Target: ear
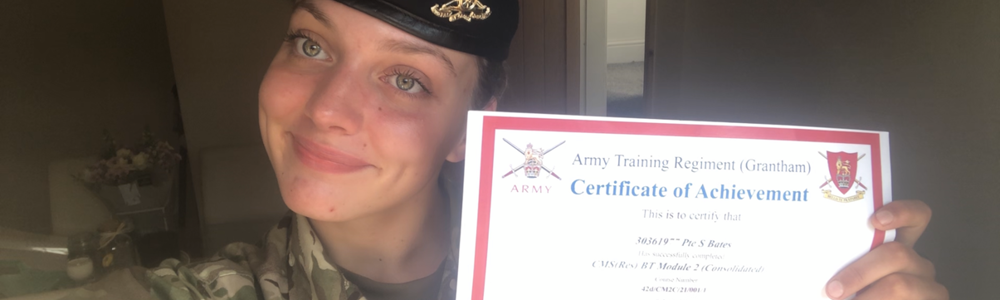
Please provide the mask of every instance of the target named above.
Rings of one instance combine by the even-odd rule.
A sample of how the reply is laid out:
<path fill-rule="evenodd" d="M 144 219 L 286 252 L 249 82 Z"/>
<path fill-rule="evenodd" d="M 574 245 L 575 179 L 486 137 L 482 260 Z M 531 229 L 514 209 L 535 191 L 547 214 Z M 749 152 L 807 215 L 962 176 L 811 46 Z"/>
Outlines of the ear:
<path fill-rule="evenodd" d="M 465 158 L 466 138 L 464 133 L 460 141 L 449 153 L 446 157 L 446 160 L 453 163 L 456 163 L 464 160 Z"/>
<path fill-rule="evenodd" d="M 453 148 L 451 152 L 447 155 L 446 160 L 450 162 L 455 163 L 465 160 L 466 136 L 463 134 L 462 138 L 458 144 Z M 492 97 L 490 100 L 481 110 L 486 111 L 496 111 L 497 101 L 496 97 Z"/>
<path fill-rule="evenodd" d="M 481 110 L 486 111 L 496 111 L 497 105 L 497 101 L 496 97 L 492 97 L 490 100 Z"/>

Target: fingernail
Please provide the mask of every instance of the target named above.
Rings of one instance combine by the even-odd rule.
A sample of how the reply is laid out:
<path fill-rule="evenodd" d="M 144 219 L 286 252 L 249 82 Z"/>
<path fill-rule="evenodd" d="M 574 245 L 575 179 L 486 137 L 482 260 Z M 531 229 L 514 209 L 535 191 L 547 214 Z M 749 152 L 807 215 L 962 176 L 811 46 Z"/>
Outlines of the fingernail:
<path fill-rule="evenodd" d="M 830 298 L 838 298 L 842 296 L 843 292 L 843 288 L 842 284 L 838 281 L 833 281 L 828 284 L 827 289 L 827 293 Z"/>
<path fill-rule="evenodd" d="M 892 213 L 888 211 L 884 210 L 880 210 L 882 211 L 877 212 L 875 216 L 878 221 L 883 225 L 887 225 L 893 221 L 894 217 Z"/>

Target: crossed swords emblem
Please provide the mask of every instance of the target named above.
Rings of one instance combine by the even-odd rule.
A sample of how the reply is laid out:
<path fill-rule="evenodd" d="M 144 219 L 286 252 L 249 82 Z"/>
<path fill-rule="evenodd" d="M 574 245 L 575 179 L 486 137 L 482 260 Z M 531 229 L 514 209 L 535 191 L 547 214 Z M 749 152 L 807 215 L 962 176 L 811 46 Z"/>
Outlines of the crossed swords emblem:
<path fill-rule="evenodd" d="M 861 177 L 857 177 L 854 182 L 851 183 L 853 184 L 855 183 L 866 190 L 868 190 L 868 188 L 861 182 L 862 178 Z M 822 188 L 828 185 L 833 183 L 833 179 L 831 178 L 825 178 L 825 176 L 823 177 L 827 180 L 818 188 Z M 863 153 L 855 160 L 859 161 L 867 155 Z M 826 159 L 827 157 L 821 151 L 819 154 Z"/>
<path fill-rule="evenodd" d="M 561 180 L 561 178 L 553 171 L 543 165 L 542 164 L 542 158 L 546 154 L 565 143 L 565 140 L 546 150 L 542 150 L 541 153 L 532 153 L 537 149 L 530 149 L 530 143 L 528 151 L 532 152 L 526 152 L 505 138 L 503 140 L 509 145 L 523 155 L 525 155 L 525 162 L 516 167 L 512 167 L 510 171 L 502 176 L 503 179 L 526 167 L 533 158 L 537 158 L 538 167 L 545 171 L 551 176 Z"/>

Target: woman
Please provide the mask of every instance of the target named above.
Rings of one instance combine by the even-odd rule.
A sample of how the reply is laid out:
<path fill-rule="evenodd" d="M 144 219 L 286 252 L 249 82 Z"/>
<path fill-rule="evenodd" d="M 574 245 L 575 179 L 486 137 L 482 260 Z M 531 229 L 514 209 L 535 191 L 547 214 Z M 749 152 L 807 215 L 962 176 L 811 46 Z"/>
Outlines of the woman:
<path fill-rule="evenodd" d="M 506 82 L 501 65 L 517 25 L 517 0 L 448 1 L 444 0 L 301 0 L 296 3 L 287 39 L 275 57 L 260 87 L 259 118 L 262 139 L 276 174 L 284 202 L 293 212 L 268 233 L 263 248 L 237 244 L 227 246 L 213 261 L 192 266 L 180 266 L 169 260 L 166 267 L 140 274 L 143 289 L 162 299 L 225 298 L 254 299 L 453 299 L 455 291 L 455 212 L 447 205 L 452 199 L 439 181 L 443 164 L 463 161 L 465 116 L 469 109 L 493 110 Z M 895 201 L 879 210 L 871 219 L 873 226 L 882 230 L 897 229 L 897 241 L 880 246 L 837 274 L 826 287 L 831 299 L 843 299 L 863 289 L 856 299 L 947 299 L 947 291 L 934 280 L 933 266 L 911 249 L 930 219 L 930 210 L 920 201 Z"/>

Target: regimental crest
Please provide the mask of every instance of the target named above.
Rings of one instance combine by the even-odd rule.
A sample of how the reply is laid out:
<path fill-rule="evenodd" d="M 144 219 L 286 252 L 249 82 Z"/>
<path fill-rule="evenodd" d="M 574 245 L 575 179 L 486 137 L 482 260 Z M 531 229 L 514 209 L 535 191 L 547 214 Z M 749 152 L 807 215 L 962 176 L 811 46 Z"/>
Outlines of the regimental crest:
<path fill-rule="evenodd" d="M 447 18 L 451 22 L 462 19 L 470 23 L 473 19 L 480 20 L 485 20 L 490 16 L 491 12 L 490 8 L 481 3 L 479 0 L 453 0 L 443 4 L 437 4 L 431 7 L 432 14 L 442 18 Z"/>
<path fill-rule="evenodd" d="M 858 153 L 834 152 L 827 151 L 826 154 L 820 153 L 820 155 L 827 159 L 830 175 L 820 187 L 821 189 L 832 185 L 840 194 L 833 194 L 833 189 L 828 189 L 822 190 L 824 197 L 836 201 L 844 203 L 852 202 L 863 199 L 867 188 L 861 181 L 861 178 L 856 176 L 858 169 L 858 161 L 864 158 L 864 154 L 859 156 Z M 855 186 L 857 187 L 855 195 L 848 195 Z"/>
<path fill-rule="evenodd" d="M 546 149 L 533 146 L 530 142 L 523 150 L 507 139 L 503 139 L 506 143 L 519 152 L 524 155 L 524 160 L 522 164 L 516 167 L 512 166 L 509 172 L 502 176 L 503 179 L 511 175 L 517 176 L 517 172 L 522 170 L 526 178 L 536 178 L 544 172 L 552 177 L 561 180 L 561 178 L 555 173 L 553 168 L 546 167 L 543 162 L 544 156 L 556 148 L 562 145 L 565 141 L 561 142 L 550 148 Z"/>

